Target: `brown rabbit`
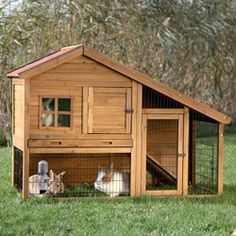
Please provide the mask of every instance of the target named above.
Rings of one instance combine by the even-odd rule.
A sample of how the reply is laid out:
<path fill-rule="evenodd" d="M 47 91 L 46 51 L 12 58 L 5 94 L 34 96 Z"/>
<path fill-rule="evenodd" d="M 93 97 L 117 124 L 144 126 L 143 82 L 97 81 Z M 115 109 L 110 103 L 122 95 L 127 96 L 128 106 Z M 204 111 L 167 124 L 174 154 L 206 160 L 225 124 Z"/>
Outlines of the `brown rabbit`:
<path fill-rule="evenodd" d="M 51 170 L 50 169 L 50 174 L 48 186 L 49 186 L 48 189 L 48 194 L 53 194 L 62 193 L 64 192 L 64 188 L 63 177 L 65 173 L 66 172 L 63 172 L 57 175 L 56 173 Z"/>

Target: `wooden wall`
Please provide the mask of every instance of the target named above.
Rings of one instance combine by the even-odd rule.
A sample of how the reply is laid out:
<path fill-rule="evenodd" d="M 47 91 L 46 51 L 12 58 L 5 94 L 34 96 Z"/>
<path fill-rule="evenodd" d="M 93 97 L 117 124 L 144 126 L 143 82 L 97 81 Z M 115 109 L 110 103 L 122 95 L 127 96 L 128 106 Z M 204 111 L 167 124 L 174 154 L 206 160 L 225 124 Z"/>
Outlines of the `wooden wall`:
<path fill-rule="evenodd" d="M 74 139 L 81 138 L 82 134 L 82 122 L 83 104 L 82 100 L 83 94 L 83 87 L 108 87 L 113 88 L 118 87 L 127 88 L 131 87 L 131 80 L 124 76 L 98 63 L 83 56 L 77 58 L 72 60 L 31 79 L 30 109 L 30 139 Z M 69 96 L 73 98 L 72 105 L 73 116 L 72 123 L 72 128 L 39 128 L 39 106 L 40 96 Z"/>
<path fill-rule="evenodd" d="M 13 138 L 13 145 L 18 147 L 19 149 L 24 150 L 24 85 L 23 80 L 15 79 L 13 79 L 12 86 L 12 91 L 13 107 L 12 114 Z"/>

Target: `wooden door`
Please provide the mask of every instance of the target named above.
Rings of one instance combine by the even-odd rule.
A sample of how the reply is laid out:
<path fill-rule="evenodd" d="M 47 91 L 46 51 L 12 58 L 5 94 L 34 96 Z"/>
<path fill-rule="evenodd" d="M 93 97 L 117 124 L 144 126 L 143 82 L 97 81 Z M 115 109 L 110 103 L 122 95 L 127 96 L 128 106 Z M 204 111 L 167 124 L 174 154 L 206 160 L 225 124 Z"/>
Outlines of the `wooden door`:
<path fill-rule="evenodd" d="M 119 88 L 97 87 L 88 87 L 87 118 L 87 133 L 115 133 L 119 134 L 126 133 L 130 133 L 131 129 L 131 116 L 132 112 L 131 101 L 131 88 Z M 86 120 L 83 121 L 86 122 Z"/>
<path fill-rule="evenodd" d="M 150 195 L 178 195 L 182 194 L 182 181 L 183 175 L 182 171 L 183 155 L 183 114 L 143 114 L 142 151 L 142 193 Z"/>

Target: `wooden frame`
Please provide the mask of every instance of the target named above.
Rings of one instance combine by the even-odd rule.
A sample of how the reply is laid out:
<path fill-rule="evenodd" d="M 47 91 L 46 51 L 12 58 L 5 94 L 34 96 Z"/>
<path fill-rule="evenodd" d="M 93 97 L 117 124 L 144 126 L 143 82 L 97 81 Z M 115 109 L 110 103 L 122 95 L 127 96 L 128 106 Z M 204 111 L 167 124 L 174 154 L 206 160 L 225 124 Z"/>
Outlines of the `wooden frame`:
<path fill-rule="evenodd" d="M 182 195 L 183 187 L 183 157 L 177 157 L 177 189 L 175 190 L 146 190 L 146 151 L 147 129 L 147 120 L 151 119 L 172 120 L 178 120 L 178 153 L 183 153 L 183 115 L 179 114 L 157 114 L 151 113 L 153 114 L 143 114 L 143 115 L 142 139 L 142 181 L 141 179 L 142 190 L 141 191 L 143 195 Z"/>
<path fill-rule="evenodd" d="M 29 131 L 30 119 L 29 121 L 30 115 L 30 111 L 28 106 L 30 94 L 30 80 L 23 80 L 25 81 L 24 86 L 24 141 L 23 160 L 23 198 L 26 199 L 28 198 L 29 194 L 28 186 L 29 172 L 29 154 L 28 141 L 27 141 L 29 138 Z"/>
<path fill-rule="evenodd" d="M 218 194 L 221 194 L 223 191 L 223 170 L 224 152 L 224 126 L 223 124 L 219 124 L 218 133 Z"/>
<path fill-rule="evenodd" d="M 190 118 L 189 109 L 190 108 L 186 107 L 184 109 L 184 130 L 183 151 L 184 155 L 183 162 L 183 195 L 187 195 L 188 193 L 188 179 L 189 167 L 188 169 L 189 161 L 189 126 Z"/>

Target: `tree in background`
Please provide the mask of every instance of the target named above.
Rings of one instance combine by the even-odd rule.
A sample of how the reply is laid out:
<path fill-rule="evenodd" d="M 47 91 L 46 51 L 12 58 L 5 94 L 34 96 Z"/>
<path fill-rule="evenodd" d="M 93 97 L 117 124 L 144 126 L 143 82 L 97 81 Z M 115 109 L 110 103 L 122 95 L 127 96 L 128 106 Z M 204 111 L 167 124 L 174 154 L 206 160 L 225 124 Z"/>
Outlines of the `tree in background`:
<path fill-rule="evenodd" d="M 81 43 L 85 43 L 98 51 L 151 76 L 153 79 L 159 80 L 165 84 L 236 118 L 236 92 L 236 67 L 235 63 L 236 53 L 235 43 L 236 39 L 236 5 L 233 0 L 221 0 L 210 1 L 194 0 L 190 1 L 172 0 L 132 0 L 128 1 L 106 0 L 60 0 L 56 1 L 50 0 L 5 0 L 0 7 L 0 114 L 1 125 L 0 129 L 9 132 L 11 111 L 10 92 L 10 82 L 5 76 L 6 72 L 20 65 L 37 58 L 64 46 Z"/>

